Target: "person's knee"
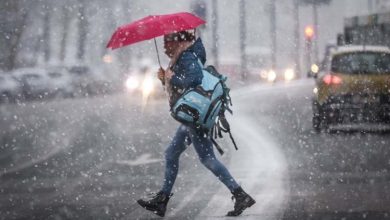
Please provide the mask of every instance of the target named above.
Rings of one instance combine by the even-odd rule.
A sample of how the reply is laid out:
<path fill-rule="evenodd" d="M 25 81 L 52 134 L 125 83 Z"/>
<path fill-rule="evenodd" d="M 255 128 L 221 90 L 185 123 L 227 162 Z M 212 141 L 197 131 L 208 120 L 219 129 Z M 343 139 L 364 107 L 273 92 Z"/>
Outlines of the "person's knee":
<path fill-rule="evenodd" d="M 165 152 L 164 157 L 165 155 L 165 159 L 167 163 L 171 163 L 175 161 L 175 157 L 173 152 L 171 150 L 167 149 Z"/>
<path fill-rule="evenodd" d="M 203 157 L 201 158 L 200 159 L 201 163 L 207 168 L 211 170 L 215 169 L 217 166 L 218 160 L 217 162 L 216 158 L 212 157 Z"/>
<path fill-rule="evenodd" d="M 173 150 L 171 149 L 174 149 L 169 147 L 165 152 L 165 159 L 168 164 L 174 164 L 178 163 L 179 158 L 182 151 Z"/>

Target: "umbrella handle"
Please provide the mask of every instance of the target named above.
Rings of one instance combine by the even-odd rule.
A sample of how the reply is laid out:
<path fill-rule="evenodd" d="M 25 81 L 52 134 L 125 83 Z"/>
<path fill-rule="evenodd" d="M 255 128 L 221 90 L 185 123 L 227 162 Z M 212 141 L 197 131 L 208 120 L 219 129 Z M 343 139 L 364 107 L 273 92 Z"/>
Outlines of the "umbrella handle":
<path fill-rule="evenodd" d="M 159 56 L 158 47 L 157 48 L 156 38 L 154 38 L 155 48 L 157 53 L 157 57 L 160 68 L 162 68 Z"/>

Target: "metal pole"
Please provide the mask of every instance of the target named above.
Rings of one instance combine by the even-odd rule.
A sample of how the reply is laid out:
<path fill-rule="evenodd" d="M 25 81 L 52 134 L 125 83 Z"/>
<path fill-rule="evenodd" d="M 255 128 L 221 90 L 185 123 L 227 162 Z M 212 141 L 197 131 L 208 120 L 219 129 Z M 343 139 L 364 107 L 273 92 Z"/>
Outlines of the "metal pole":
<path fill-rule="evenodd" d="M 306 62 L 307 60 L 306 67 L 306 72 L 309 71 L 310 71 L 312 63 L 312 40 L 310 39 L 306 39 L 305 42 Z"/>
<path fill-rule="evenodd" d="M 313 62 L 317 64 L 319 59 L 318 57 L 319 53 L 318 45 L 319 41 L 318 24 L 318 12 L 317 7 L 318 7 L 317 3 L 313 2 L 313 18 L 314 26 L 314 43 L 313 41 L 314 47 L 314 57 Z"/>
<path fill-rule="evenodd" d="M 299 0 L 294 0 L 293 12 L 294 28 L 294 41 L 293 54 L 292 52 L 295 62 L 295 69 L 297 73 L 298 78 L 300 78 L 302 77 L 300 61 L 300 37 L 300 32 L 299 13 Z"/>
<path fill-rule="evenodd" d="M 214 60 L 214 64 L 218 69 L 219 64 L 218 55 L 218 17 L 218 1 L 216 0 L 212 0 L 212 39 L 213 44 L 212 45 L 212 53 Z"/>
<path fill-rule="evenodd" d="M 247 76 L 247 69 L 246 46 L 246 15 L 245 0 L 240 0 L 239 5 L 239 21 L 240 25 L 239 30 L 240 42 L 240 46 L 241 58 L 240 56 L 241 62 L 241 76 L 242 80 L 246 80 Z"/>
<path fill-rule="evenodd" d="M 61 16 L 62 29 L 60 47 L 60 54 L 59 58 L 61 62 L 64 62 L 66 56 L 68 39 L 68 33 L 70 25 L 70 12 L 67 5 L 63 5 L 65 6 L 62 6 L 62 18 Z"/>
<path fill-rule="evenodd" d="M 50 59 L 51 55 L 51 46 L 50 42 L 51 38 L 51 24 L 50 26 L 51 18 L 51 10 L 50 5 L 46 5 L 45 8 L 44 14 L 43 29 L 43 41 L 44 59 L 45 63 L 48 63 Z"/>
<path fill-rule="evenodd" d="M 88 19 L 87 21 L 88 16 L 86 16 L 86 11 L 87 5 L 86 7 L 87 1 L 80 1 L 78 11 L 79 15 L 78 16 L 78 45 L 77 56 L 78 60 L 83 61 L 85 60 L 86 47 L 88 30 Z"/>
<path fill-rule="evenodd" d="M 277 48 L 276 41 L 276 10 L 275 1 L 277 0 L 270 0 L 269 5 L 270 3 L 270 28 L 271 46 L 271 65 L 272 69 L 275 69 L 276 67 L 276 52 Z"/>
<path fill-rule="evenodd" d="M 121 50 L 121 54 L 120 52 L 121 58 L 121 65 L 123 72 L 127 72 L 131 66 L 132 64 L 132 50 L 128 49 L 126 50 Z M 122 1 L 122 9 L 123 7 L 122 14 L 122 19 L 127 22 L 131 21 L 132 15 L 133 10 L 132 9 L 133 5 L 131 4 L 129 0 L 126 0 Z"/>

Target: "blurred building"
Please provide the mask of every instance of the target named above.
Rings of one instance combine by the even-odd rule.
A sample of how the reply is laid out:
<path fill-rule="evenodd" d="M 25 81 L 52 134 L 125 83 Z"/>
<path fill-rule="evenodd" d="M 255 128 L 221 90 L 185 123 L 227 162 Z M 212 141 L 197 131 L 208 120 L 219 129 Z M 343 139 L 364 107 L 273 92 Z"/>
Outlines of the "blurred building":
<path fill-rule="evenodd" d="M 368 9 L 370 13 L 376 13 L 380 12 L 389 11 L 390 9 L 390 1 L 388 0 L 368 0 Z"/>
<path fill-rule="evenodd" d="M 111 55 L 109 65 L 121 69 L 128 68 L 146 57 L 151 58 L 157 63 L 153 42 L 147 41 L 113 51 L 106 50 L 105 45 L 116 27 L 151 14 L 162 14 L 183 11 L 191 11 L 206 19 L 207 23 L 206 28 L 200 31 L 208 54 L 209 63 L 213 63 L 212 48 L 213 40 L 212 17 L 213 12 L 212 1 L 202 0 L 181 1 L 173 0 L 165 0 L 165 4 L 159 4 L 154 1 L 132 0 L 121 0 L 110 2 L 102 0 L 89 1 L 73 0 L 64 1 L 56 0 L 42 0 L 38 1 L 18 0 L 2 0 L 0 4 L 0 31 L 3 36 L 0 40 L 0 48 L 3 52 L 0 56 L 0 69 L 49 63 L 74 63 L 80 62 L 98 65 L 105 62 L 107 55 Z M 330 42 L 336 42 L 336 34 L 342 32 L 344 24 L 344 18 L 370 14 L 389 9 L 390 5 L 389 0 L 346 0 L 340 1 L 334 0 L 328 5 L 323 5 L 318 8 L 318 31 L 316 35 L 319 51 L 319 59 L 323 55 L 325 46 Z M 276 52 L 276 67 L 283 67 L 290 66 L 295 62 L 293 54 L 297 50 L 304 50 L 304 42 L 303 31 L 304 27 L 313 23 L 313 13 L 311 7 L 299 6 L 300 41 L 298 45 L 294 39 L 295 27 L 294 7 L 293 0 L 275 0 Z M 245 23 L 246 27 L 245 44 L 249 68 L 267 67 L 270 62 L 264 51 L 271 52 L 270 17 L 269 1 L 246 1 Z M 240 40 L 240 13 L 239 0 L 217 0 L 218 26 L 215 30 L 218 38 L 218 58 L 221 65 L 225 64 L 230 66 L 240 59 Z M 168 60 L 162 53 L 163 47 L 161 38 L 157 38 L 163 65 L 167 64 Z M 301 51 L 301 64 L 304 64 L 303 55 Z M 16 52 L 9 57 L 10 51 Z"/>

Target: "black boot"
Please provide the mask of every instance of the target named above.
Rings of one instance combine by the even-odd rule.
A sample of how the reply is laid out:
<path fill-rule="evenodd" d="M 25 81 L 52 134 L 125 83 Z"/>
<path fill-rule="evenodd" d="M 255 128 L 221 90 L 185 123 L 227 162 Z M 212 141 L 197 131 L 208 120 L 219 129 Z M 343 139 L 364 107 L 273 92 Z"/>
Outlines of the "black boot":
<path fill-rule="evenodd" d="M 166 207 L 169 200 L 172 195 L 173 194 L 169 195 L 169 196 L 160 191 L 154 195 L 152 199 L 148 200 L 145 200 L 141 199 L 137 200 L 138 204 L 142 206 L 144 208 L 162 217 L 164 217 L 166 211 Z"/>
<path fill-rule="evenodd" d="M 234 210 L 228 212 L 227 215 L 228 216 L 237 216 L 241 214 L 246 208 L 250 207 L 257 202 L 250 196 L 240 187 L 238 188 L 232 192 L 233 195 L 232 200 L 233 198 L 235 199 Z"/>

